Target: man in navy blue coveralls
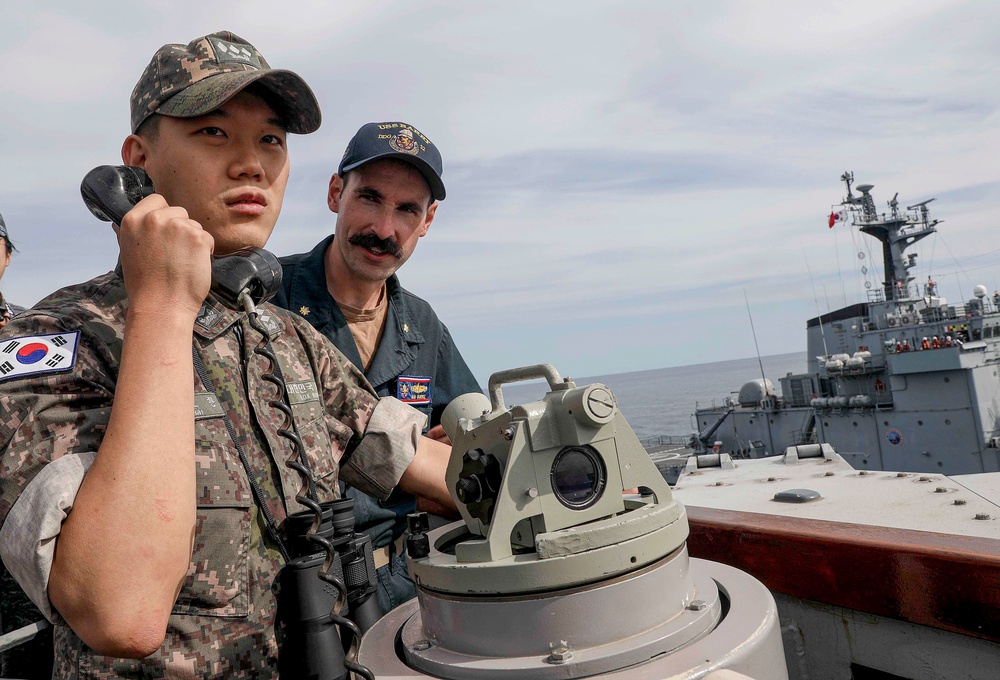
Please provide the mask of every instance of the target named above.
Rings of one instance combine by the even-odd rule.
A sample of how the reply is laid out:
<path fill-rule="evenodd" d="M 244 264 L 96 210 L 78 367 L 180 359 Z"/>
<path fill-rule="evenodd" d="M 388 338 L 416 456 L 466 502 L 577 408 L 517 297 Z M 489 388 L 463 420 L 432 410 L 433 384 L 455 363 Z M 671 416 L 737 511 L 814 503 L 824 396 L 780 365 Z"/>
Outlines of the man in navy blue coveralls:
<path fill-rule="evenodd" d="M 363 372 L 379 396 L 394 396 L 428 415 L 428 436 L 449 443 L 440 425 L 441 413 L 450 401 L 461 394 L 482 391 L 446 329 L 428 303 L 401 287 L 395 272 L 412 253 L 418 240 L 427 233 L 440 200 L 445 199 L 440 153 L 427 137 L 411 125 L 398 122 L 368 123 L 356 133 L 329 185 L 328 205 L 338 215 L 335 234 L 324 239 L 310 252 L 282 258 L 284 287 L 274 302 L 303 317 L 328 338 Z M 348 486 L 344 494 L 355 499 L 356 528 L 372 537 L 379 581 L 378 602 L 385 612 L 416 595 L 400 546 L 406 514 L 415 510 L 415 497 L 399 490 L 382 502 Z"/>

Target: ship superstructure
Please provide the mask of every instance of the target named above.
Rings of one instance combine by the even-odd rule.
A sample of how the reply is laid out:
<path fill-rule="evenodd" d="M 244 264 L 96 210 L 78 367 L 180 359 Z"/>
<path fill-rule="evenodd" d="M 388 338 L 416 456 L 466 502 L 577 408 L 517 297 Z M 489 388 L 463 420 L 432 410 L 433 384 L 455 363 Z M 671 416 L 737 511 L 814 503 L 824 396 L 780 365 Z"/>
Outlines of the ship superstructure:
<path fill-rule="evenodd" d="M 780 377 L 780 396 L 768 379 L 744 384 L 737 399 L 726 398 L 722 406 L 696 409 L 699 445 L 747 457 L 781 454 L 787 446 L 828 441 L 856 468 L 941 472 L 959 474 L 1000 470 L 1000 319 L 1000 296 L 988 297 L 986 286 L 976 285 L 970 300 L 950 305 L 931 278 L 921 283 L 913 276 L 917 255 L 906 251 L 937 230 L 938 221 L 929 217 L 929 199 L 902 209 L 895 196 L 888 204 L 888 212 L 878 212 L 869 184 L 853 186 L 853 173 L 842 175 L 848 193 L 830 220 L 846 219 L 862 233 L 877 239 L 882 247 L 883 285 L 866 284 L 867 299 L 807 321 L 807 371 Z"/>

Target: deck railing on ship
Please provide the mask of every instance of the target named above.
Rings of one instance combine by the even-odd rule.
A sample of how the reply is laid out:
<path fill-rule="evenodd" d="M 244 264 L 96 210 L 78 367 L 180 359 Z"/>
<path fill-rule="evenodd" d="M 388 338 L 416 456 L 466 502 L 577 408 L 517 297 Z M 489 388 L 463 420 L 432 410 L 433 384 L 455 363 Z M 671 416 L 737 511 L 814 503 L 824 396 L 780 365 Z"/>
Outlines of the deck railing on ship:
<path fill-rule="evenodd" d="M 639 441 L 642 446 L 647 449 L 654 447 L 661 446 L 675 445 L 680 446 L 687 446 L 693 435 L 659 435 L 640 439 Z"/>

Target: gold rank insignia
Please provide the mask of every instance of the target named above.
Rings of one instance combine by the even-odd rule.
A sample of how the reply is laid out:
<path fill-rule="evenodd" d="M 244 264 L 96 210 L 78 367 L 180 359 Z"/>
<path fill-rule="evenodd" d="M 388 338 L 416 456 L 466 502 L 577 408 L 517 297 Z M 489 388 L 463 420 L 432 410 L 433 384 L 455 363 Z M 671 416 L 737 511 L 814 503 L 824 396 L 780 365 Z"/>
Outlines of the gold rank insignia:
<path fill-rule="evenodd" d="M 408 324 L 404 323 L 403 330 L 406 334 L 407 332 L 408 334 L 409 330 Z"/>
<path fill-rule="evenodd" d="M 305 316 L 309 315 L 310 311 L 309 307 L 305 306 L 301 306 L 299 311 L 300 315 Z"/>

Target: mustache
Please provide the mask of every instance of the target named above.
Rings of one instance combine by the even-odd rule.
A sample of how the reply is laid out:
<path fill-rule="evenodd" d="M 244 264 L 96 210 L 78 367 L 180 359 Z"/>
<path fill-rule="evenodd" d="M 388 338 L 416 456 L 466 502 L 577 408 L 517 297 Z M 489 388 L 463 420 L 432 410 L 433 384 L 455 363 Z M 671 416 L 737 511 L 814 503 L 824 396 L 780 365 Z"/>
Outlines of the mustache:
<path fill-rule="evenodd" d="M 365 233 L 352 235 L 348 240 L 350 244 L 368 249 L 377 254 L 388 253 L 398 258 L 402 255 L 402 250 L 400 246 L 395 240 L 390 237 L 384 239 L 377 237 L 374 233 L 369 232 Z"/>

